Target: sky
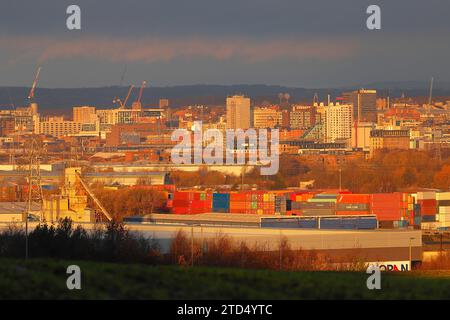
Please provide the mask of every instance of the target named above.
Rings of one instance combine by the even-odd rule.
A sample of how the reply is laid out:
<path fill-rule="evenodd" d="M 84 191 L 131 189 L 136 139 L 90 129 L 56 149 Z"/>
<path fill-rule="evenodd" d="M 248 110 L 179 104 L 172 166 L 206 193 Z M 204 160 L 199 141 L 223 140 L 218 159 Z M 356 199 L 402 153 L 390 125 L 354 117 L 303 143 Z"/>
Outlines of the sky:
<path fill-rule="evenodd" d="M 116 85 L 140 84 L 145 79 L 150 86 L 165 86 L 199 84 L 272 84 L 296 87 L 317 88 L 335 87 L 386 81 L 428 81 L 432 76 L 439 81 L 450 81 L 450 70 L 448 63 L 450 55 L 450 0 L 392 0 L 388 1 L 350 0 L 143 0 L 41 0 L 37 1 L 1 0 L 0 5 L 0 86 L 31 86 L 37 66 L 42 66 L 39 86 L 49 88 L 94 87 Z M 81 8 L 81 30 L 67 30 L 66 25 L 66 8 L 73 3 Z M 373 3 L 381 7 L 381 30 L 367 30 L 367 7 Z"/>

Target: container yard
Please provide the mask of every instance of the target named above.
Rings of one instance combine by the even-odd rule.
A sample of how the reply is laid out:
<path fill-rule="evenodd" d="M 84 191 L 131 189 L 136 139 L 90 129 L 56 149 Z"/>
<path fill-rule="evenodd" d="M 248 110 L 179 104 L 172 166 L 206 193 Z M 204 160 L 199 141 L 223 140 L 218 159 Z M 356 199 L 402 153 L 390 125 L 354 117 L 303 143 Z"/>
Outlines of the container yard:
<path fill-rule="evenodd" d="M 360 216 L 366 216 L 371 215 L 377 218 L 377 227 L 385 229 L 404 228 L 446 229 L 450 227 L 450 192 L 426 192 L 408 193 L 404 192 L 365 194 L 354 194 L 347 191 L 340 192 L 336 191 L 329 192 L 316 190 L 292 190 L 270 191 L 259 190 L 257 191 L 219 192 L 195 191 L 177 191 L 173 193 L 173 205 L 170 212 L 178 214 L 223 213 L 233 214 L 290 216 L 307 217 L 333 217 L 336 222 L 339 217 Z"/>

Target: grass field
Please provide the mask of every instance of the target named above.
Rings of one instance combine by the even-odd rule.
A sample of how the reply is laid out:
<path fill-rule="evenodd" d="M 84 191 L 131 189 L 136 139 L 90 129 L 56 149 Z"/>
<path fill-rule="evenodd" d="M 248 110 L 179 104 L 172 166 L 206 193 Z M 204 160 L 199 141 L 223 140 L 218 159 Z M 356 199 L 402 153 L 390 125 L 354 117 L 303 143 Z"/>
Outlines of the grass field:
<path fill-rule="evenodd" d="M 450 271 L 436 272 L 382 274 L 381 282 L 382 290 L 368 290 L 366 286 L 367 274 L 346 272 L 282 272 L 263 270 L 225 269 L 217 268 L 161 266 L 127 265 L 105 263 L 60 261 L 39 259 L 26 262 L 18 260 L 0 259 L 0 299 L 7 299 L 450 299 Z M 68 290 L 66 286 L 66 267 L 72 264 L 79 265 L 82 271 L 82 290 Z"/>

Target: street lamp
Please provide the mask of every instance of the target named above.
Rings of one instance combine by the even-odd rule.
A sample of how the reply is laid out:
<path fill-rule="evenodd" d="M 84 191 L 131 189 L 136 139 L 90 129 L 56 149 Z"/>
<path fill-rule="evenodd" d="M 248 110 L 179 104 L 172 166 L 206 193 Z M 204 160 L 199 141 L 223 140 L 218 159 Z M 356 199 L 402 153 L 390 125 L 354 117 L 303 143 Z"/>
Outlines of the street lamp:
<path fill-rule="evenodd" d="M 409 240 L 409 256 L 410 270 L 412 270 L 412 240 L 416 239 L 414 237 L 410 237 Z"/>

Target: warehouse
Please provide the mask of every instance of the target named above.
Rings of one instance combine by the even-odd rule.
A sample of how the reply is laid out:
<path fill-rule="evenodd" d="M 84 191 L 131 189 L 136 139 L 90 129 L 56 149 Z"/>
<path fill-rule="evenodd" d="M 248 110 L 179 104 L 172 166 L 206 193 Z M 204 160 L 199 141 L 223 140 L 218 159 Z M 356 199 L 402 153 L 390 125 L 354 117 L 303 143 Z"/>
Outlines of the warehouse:
<path fill-rule="evenodd" d="M 187 236 L 199 239 L 215 238 L 219 235 L 225 235 L 237 242 L 244 242 L 249 246 L 262 246 L 267 250 L 278 251 L 280 242 L 285 237 L 293 250 L 300 250 L 313 251 L 327 256 L 340 262 L 365 262 L 390 264 L 392 262 L 409 265 L 410 258 L 414 263 L 422 261 L 422 236 L 420 230 L 393 229 L 389 230 L 329 230 L 269 228 L 260 228 L 255 225 L 255 215 L 244 222 L 249 223 L 253 221 L 254 225 L 239 225 L 241 219 L 232 215 L 228 215 L 235 226 L 219 225 L 225 220 L 218 218 L 215 225 L 206 225 L 200 215 L 195 215 L 196 223 L 189 226 L 189 215 L 161 215 L 174 217 L 172 223 L 168 220 L 155 223 L 126 223 L 129 230 L 155 240 L 164 254 L 168 252 L 172 241 L 179 230 L 184 231 Z M 95 224 L 83 222 L 82 226 L 88 230 L 94 230 Z M 30 228 L 35 227 L 36 223 L 31 223 Z M 205 215 L 203 219 L 212 220 Z"/>
<path fill-rule="evenodd" d="M 144 179 L 152 185 L 164 185 L 169 183 L 169 175 L 164 172 L 147 172 L 143 171 L 141 172 L 93 172 L 85 174 L 85 178 L 92 183 L 96 182 L 106 184 L 117 184 L 121 185 L 130 186 L 138 185 L 140 181 Z"/>
<path fill-rule="evenodd" d="M 270 228 L 258 228 L 258 216 L 252 215 L 228 215 L 206 214 L 204 215 L 158 215 L 157 220 L 148 224 L 128 224 L 131 230 L 140 232 L 152 237 L 159 242 L 163 251 L 168 251 L 171 240 L 178 230 L 183 230 L 189 235 L 194 234 L 194 237 L 202 238 L 215 237 L 219 234 L 226 234 L 236 241 L 244 241 L 250 246 L 256 244 L 263 245 L 270 250 L 278 250 L 281 237 L 286 237 L 293 249 L 313 250 L 341 260 L 371 262 L 403 261 L 408 262 L 410 258 L 410 248 L 412 261 L 422 261 L 422 236 L 420 230 L 404 230 L 400 229 L 382 230 L 329 230 Z M 224 216 L 228 217 L 226 221 Z"/>
<path fill-rule="evenodd" d="M 28 207 L 28 202 L 0 202 L 0 223 L 9 223 L 20 222 L 24 221 L 24 214 Z M 35 217 L 39 217 L 39 213 L 37 205 L 33 204 L 32 209 L 32 215 L 35 210 Z"/>

